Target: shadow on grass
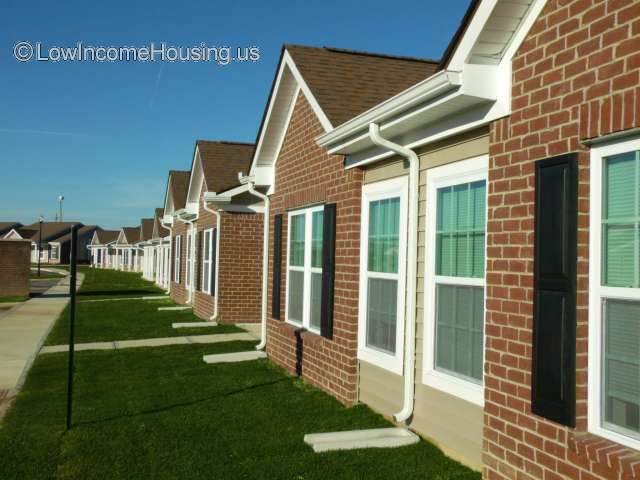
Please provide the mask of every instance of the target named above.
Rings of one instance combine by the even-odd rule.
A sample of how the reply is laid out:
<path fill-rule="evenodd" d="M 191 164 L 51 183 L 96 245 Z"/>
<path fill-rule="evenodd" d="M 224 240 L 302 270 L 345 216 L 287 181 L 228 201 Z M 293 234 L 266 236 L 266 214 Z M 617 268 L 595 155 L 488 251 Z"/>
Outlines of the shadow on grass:
<path fill-rule="evenodd" d="M 187 407 L 211 401 L 217 399 L 229 397 L 264 387 L 267 387 L 291 380 L 287 377 L 269 382 L 261 383 L 238 389 L 187 402 L 177 403 L 163 407 L 138 412 L 129 414 L 118 415 L 101 419 L 74 423 L 73 426 L 83 426 L 101 424 L 107 423 L 127 418 L 131 418 L 170 411 L 179 408 Z"/>
<path fill-rule="evenodd" d="M 127 289 L 125 290 L 108 290 L 84 291 L 78 292 L 77 296 L 81 297 L 82 296 L 131 296 L 154 295 L 159 295 L 164 292 L 157 292 L 141 289 Z"/>

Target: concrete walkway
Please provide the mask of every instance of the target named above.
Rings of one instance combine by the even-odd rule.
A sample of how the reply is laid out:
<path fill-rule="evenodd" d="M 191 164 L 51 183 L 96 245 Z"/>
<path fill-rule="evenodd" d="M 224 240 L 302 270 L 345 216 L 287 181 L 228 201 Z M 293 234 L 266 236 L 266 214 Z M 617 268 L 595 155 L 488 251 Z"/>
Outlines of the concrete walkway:
<path fill-rule="evenodd" d="M 20 388 L 33 361 L 54 323 L 69 301 L 69 277 L 66 276 L 55 285 L 39 296 L 15 306 L 0 318 L 0 419 L 2 415 L 2 403 L 10 400 Z M 78 271 L 78 278 L 77 287 L 81 285 L 84 275 Z"/>
<path fill-rule="evenodd" d="M 222 342 L 237 341 L 248 341 L 257 340 L 254 334 L 246 332 L 239 333 L 217 334 L 155 338 L 149 339 L 127 340 L 108 342 L 98 342 L 75 344 L 75 351 L 98 350 L 114 350 L 128 348 L 151 347 L 175 345 L 196 344 L 210 344 Z M 68 351 L 69 345 L 56 345 L 43 347 L 39 352 L 43 354 L 64 352 Z"/>

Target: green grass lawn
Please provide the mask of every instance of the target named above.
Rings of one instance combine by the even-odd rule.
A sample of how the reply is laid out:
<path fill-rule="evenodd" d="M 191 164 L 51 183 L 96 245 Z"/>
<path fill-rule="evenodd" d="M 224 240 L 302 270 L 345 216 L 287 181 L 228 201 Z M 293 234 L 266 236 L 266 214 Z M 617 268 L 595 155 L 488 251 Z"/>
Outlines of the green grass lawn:
<path fill-rule="evenodd" d="M 388 422 L 364 406 L 346 408 L 333 398 L 286 374 L 267 360 L 208 366 L 201 361 L 202 354 L 227 352 L 254 348 L 248 341 L 207 346 L 195 345 L 110 351 L 82 352 L 77 353 L 73 429 L 65 434 L 66 354 L 49 354 L 38 357 L 16 402 L 0 429 L 0 479 L 177 479 L 399 479 L 420 478 L 436 480 L 455 479 L 479 479 L 480 475 L 447 458 L 434 446 L 424 441 L 414 445 L 395 449 L 370 449 L 316 454 L 303 443 L 303 434 L 388 426 Z"/>
<path fill-rule="evenodd" d="M 0 303 L 10 303 L 23 302 L 29 299 L 29 296 L 0 296 Z"/>
<path fill-rule="evenodd" d="M 115 271 L 104 269 L 85 269 L 85 278 L 77 296 L 76 317 L 76 342 L 80 343 L 93 342 L 208 334 L 241 332 L 241 328 L 231 325 L 224 325 L 208 328 L 172 329 L 172 322 L 194 322 L 202 320 L 194 315 L 191 310 L 177 311 L 158 311 L 159 306 L 177 306 L 171 299 L 147 300 L 134 299 L 128 300 L 109 300 L 117 298 L 126 298 L 132 296 L 159 295 L 165 292 L 152 283 L 143 279 L 139 273 Z M 69 306 L 67 306 L 57 321 L 46 341 L 46 345 L 68 344 L 69 314 Z M 97 302 L 87 300 L 106 300 Z"/>
<path fill-rule="evenodd" d="M 164 290 L 150 282 L 143 279 L 141 273 L 116 271 L 108 269 L 82 268 L 79 270 L 86 276 L 77 296 L 87 298 L 99 298 L 132 296 L 155 295 L 164 294 Z"/>
<path fill-rule="evenodd" d="M 91 302 L 93 301 L 83 301 L 83 297 L 79 296 L 76 306 L 76 342 L 81 343 L 101 341 L 110 341 L 135 339 L 169 337 L 187 335 L 200 335 L 204 334 L 241 332 L 241 328 L 231 325 L 220 325 L 208 328 L 195 328 L 175 329 L 171 327 L 173 322 L 194 322 L 202 320 L 194 315 L 191 310 L 177 311 L 158 311 L 158 306 L 173 306 L 178 305 L 171 300 L 126 300 Z M 46 341 L 46 345 L 68 344 L 69 314 L 69 307 L 67 306 L 57 321 Z"/>

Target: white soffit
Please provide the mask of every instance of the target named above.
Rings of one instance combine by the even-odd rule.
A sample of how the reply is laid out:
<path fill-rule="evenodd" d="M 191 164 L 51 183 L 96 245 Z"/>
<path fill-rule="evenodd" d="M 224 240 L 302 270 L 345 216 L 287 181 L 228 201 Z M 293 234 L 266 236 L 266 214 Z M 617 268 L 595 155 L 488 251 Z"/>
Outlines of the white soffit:
<path fill-rule="evenodd" d="M 513 40 L 515 35 L 533 4 L 535 0 L 498 0 L 483 28 L 482 29 L 469 53 L 468 63 L 472 63 L 496 65 L 502 60 L 507 49 Z"/>

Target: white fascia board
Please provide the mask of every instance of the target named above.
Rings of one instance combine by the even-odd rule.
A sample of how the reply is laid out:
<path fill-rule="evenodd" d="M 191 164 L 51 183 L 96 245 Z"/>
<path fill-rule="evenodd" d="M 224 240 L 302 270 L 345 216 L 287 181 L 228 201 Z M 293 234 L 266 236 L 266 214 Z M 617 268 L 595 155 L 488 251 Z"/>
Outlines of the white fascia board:
<path fill-rule="evenodd" d="M 443 94 L 448 91 L 461 86 L 461 73 L 447 70 L 439 72 L 370 109 L 329 132 L 319 136 L 316 140 L 321 147 L 330 147 L 340 142 L 340 140 L 354 135 L 363 130 L 368 130 L 368 125 L 373 122 L 380 123 L 384 120 L 412 107 L 413 106 Z"/>
<path fill-rule="evenodd" d="M 238 195 L 245 193 L 249 190 L 249 184 L 243 184 L 238 186 L 219 194 L 215 192 L 205 192 L 203 195 L 205 202 L 210 203 L 231 203 L 232 198 Z"/>
<path fill-rule="evenodd" d="M 469 23 L 463 36 L 457 46 L 448 64 L 447 68 L 455 70 L 462 70 L 469 58 L 472 49 L 485 26 L 499 0 L 482 0 L 474 13 L 473 17 Z"/>

